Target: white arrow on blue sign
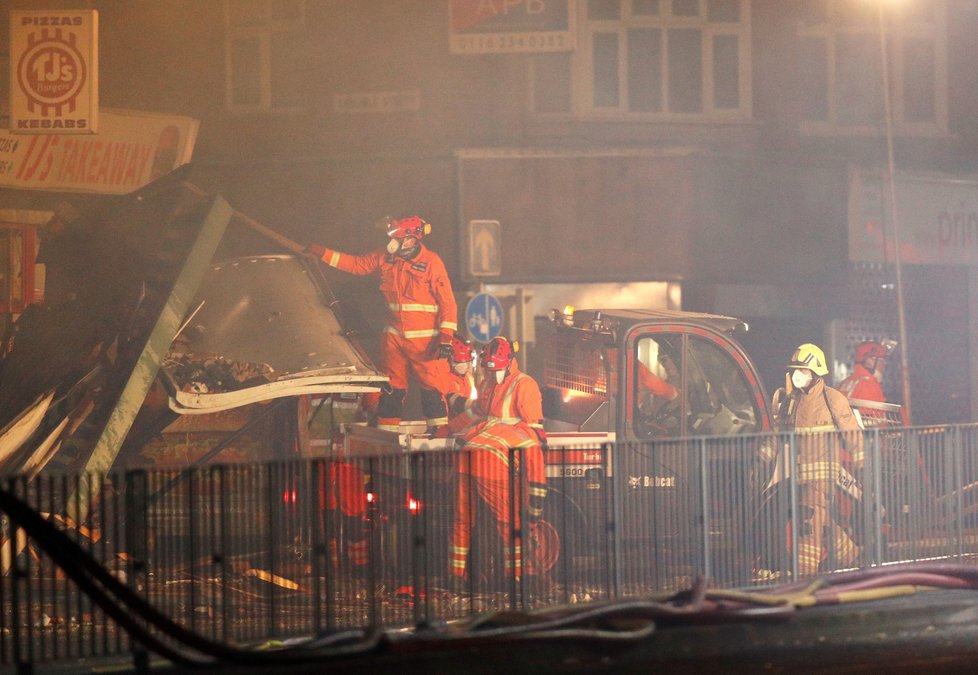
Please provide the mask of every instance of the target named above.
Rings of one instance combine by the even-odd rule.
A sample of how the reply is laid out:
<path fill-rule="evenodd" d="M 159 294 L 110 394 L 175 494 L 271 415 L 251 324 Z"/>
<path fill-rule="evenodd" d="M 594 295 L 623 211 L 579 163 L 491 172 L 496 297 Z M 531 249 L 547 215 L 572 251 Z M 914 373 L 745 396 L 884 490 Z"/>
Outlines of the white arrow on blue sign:
<path fill-rule="evenodd" d="M 470 299 L 467 305 L 465 313 L 465 319 L 469 332 L 476 341 L 486 343 L 499 336 L 502 331 L 504 318 L 501 302 L 494 296 L 487 293 L 479 293 Z"/>

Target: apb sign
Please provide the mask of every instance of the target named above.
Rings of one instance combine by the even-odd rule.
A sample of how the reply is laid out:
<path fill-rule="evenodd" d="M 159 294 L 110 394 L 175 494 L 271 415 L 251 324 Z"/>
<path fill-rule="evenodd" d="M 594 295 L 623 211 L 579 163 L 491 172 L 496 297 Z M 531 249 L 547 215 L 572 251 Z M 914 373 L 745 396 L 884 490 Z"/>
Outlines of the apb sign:
<path fill-rule="evenodd" d="M 573 3 L 569 0 L 450 0 L 450 52 L 454 54 L 509 53 L 525 53 L 571 51 L 575 46 L 574 36 Z"/>
<path fill-rule="evenodd" d="M 93 134 L 97 132 L 98 112 L 98 13 L 94 10 L 50 10 L 46 11 L 10 11 L 10 130 L 15 133 L 36 134 Z"/>

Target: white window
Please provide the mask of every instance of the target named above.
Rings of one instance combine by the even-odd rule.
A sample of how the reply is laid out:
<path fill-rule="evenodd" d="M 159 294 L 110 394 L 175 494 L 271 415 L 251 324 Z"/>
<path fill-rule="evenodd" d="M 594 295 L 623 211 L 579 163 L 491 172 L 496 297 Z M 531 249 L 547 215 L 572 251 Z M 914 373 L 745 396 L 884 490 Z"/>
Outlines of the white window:
<path fill-rule="evenodd" d="M 303 0 L 225 0 L 226 101 L 229 109 L 245 111 L 279 111 L 300 110 L 305 107 L 305 89 L 301 68 L 305 60 L 302 55 L 305 9 Z"/>
<path fill-rule="evenodd" d="M 579 48 L 571 55 L 554 54 L 535 57 L 533 72 L 533 108 L 536 112 L 573 113 L 577 115 L 629 119 L 749 118 L 751 114 L 750 63 L 750 6 L 748 0 L 574 0 L 577 19 Z"/>
<path fill-rule="evenodd" d="M 829 0 L 823 3 L 801 3 L 804 13 L 799 24 L 799 60 L 804 86 L 800 88 L 803 93 L 801 132 L 812 134 L 861 135 L 878 134 L 886 124 L 880 29 L 884 33 L 893 131 L 903 135 L 945 133 L 947 128 L 946 0 L 908 0 L 897 3 L 884 1 L 882 21 L 877 1 Z"/>

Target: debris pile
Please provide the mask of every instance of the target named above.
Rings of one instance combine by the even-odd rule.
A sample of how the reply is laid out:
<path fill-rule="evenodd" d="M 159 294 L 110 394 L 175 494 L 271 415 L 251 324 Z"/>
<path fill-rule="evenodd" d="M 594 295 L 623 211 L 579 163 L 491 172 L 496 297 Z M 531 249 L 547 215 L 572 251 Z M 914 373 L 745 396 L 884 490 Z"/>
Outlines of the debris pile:
<path fill-rule="evenodd" d="M 273 382 L 277 379 L 275 369 L 267 363 L 254 363 L 227 359 L 220 355 L 201 355 L 188 352 L 177 352 L 171 351 L 164 360 L 162 365 L 177 390 L 190 393 L 203 394 L 235 391 Z"/>

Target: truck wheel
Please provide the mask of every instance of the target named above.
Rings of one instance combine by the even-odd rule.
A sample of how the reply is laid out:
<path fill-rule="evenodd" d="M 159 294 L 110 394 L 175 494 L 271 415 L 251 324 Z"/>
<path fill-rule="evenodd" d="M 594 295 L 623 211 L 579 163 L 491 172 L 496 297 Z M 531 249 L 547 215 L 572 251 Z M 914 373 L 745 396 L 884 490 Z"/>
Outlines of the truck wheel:
<path fill-rule="evenodd" d="M 532 575 L 539 575 L 549 571 L 554 567 L 560 556 L 560 537 L 555 527 L 547 521 L 542 519 L 529 525 L 529 553 L 526 560 L 527 574 Z"/>

